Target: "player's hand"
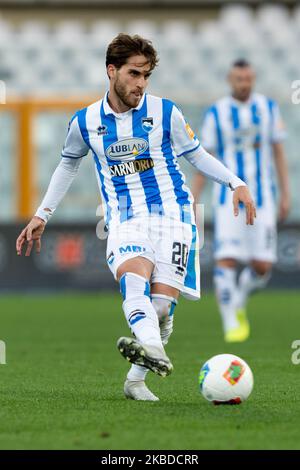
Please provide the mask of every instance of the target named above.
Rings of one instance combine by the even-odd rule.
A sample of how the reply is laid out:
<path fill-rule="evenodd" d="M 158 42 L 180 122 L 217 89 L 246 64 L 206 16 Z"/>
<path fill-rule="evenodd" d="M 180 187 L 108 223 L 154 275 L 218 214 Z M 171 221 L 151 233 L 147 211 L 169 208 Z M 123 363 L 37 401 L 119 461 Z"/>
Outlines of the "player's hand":
<path fill-rule="evenodd" d="M 23 229 L 16 241 L 16 247 L 17 255 L 22 255 L 22 249 L 24 244 L 27 243 L 26 251 L 24 256 L 30 256 L 32 248 L 35 243 L 36 252 L 40 254 L 41 246 L 41 237 L 44 231 L 46 224 L 44 220 L 38 217 L 34 216 L 27 226 Z"/>
<path fill-rule="evenodd" d="M 253 225 L 254 223 L 254 219 L 256 216 L 256 209 L 249 190 L 246 186 L 239 186 L 234 190 L 233 197 L 234 215 L 238 217 L 239 211 L 239 203 L 243 203 L 246 209 L 246 224 L 249 225 Z"/>
<path fill-rule="evenodd" d="M 287 196 L 281 196 L 280 202 L 279 205 L 279 221 L 282 222 L 286 219 L 289 213 L 290 207 L 290 198 Z"/>

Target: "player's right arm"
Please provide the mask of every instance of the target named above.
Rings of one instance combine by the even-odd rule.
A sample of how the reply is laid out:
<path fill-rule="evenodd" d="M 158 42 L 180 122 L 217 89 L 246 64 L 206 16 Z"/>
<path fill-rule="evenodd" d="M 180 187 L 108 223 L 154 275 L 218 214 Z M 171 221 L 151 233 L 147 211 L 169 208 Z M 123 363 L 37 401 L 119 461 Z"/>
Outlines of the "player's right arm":
<path fill-rule="evenodd" d="M 67 192 L 78 171 L 82 159 L 88 152 L 89 148 L 83 139 L 76 114 L 70 123 L 66 140 L 62 154 L 62 158 L 52 177 L 45 196 L 41 204 L 33 217 L 26 227 L 22 231 L 16 241 L 16 247 L 17 255 L 22 255 L 22 248 L 26 246 L 25 256 L 30 256 L 32 249 L 35 243 L 36 252 L 39 253 L 41 249 L 41 238 L 45 228 L 46 224 L 52 215 Z"/>
<path fill-rule="evenodd" d="M 271 139 L 273 151 L 274 161 L 277 173 L 277 177 L 280 191 L 279 210 L 279 220 L 283 221 L 287 218 L 290 208 L 290 194 L 288 172 L 288 168 L 287 159 L 283 143 L 286 137 L 286 132 L 284 123 L 277 103 L 273 102 L 272 111 L 272 116 Z"/>

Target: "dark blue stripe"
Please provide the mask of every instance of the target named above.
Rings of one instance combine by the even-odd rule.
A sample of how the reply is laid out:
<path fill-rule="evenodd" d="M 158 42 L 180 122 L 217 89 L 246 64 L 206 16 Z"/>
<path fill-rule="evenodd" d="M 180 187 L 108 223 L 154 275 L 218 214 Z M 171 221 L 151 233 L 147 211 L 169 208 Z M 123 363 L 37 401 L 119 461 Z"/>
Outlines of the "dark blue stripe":
<path fill-rule="evenodd" d="M 172 301 L 170 310 L 169 314 L 169 318 L 170 317 L 174 315 L 174 311 L 177 304 L 178 303 L 173 302 Z"/>
<path fill-rule="evenodd" d="M 133 216 L 132 203 L 128 187 L 125 181 L 125 176 L 111 176 L 111 180 L 113 183 L 116 192 L 118 203 L 118 207 L 120 214 L 120 221 L 122 222 L 129 219 Z M 105 155 L 107 148 L 118 140 L 117 130 L 115 117 L 112 114 L 106 115 L 104 111 L 103 100 L 102 102 L 100 112 L 102 126 L 103 125 L 107 126 L 108 131 L 107 135 L 103 135 L 103 143 Z M 113 161 L 109 161 L 108 157 L 106 157 L 108 165 L 117 163 Z"/>
<path fill-rule="evenodd" d="M 220 160 L 224 163 L 224 152 L 224 145 L 222 133 L 220 123 L 218 111 L 216 106 L 212 106 L 210 110 L 212 113 L 214 117 L 216 126 L 217 142 L 217 155 Z M 225 190 L 227 189 L 225 185 L 221 185 L 219 203 L 222 205 L 226 204 L 225 203 L 227 191 Z"/>
<path fill-rule="evenodd" d="M 213 272 L 214 276 L 224 276 L 224 270 L 222 268 L 218 267 L 219 268 L 215 268 Z"/>
<path fill-rule="evenodd" d="M 139 174 L 145 195 L 146 201 L 147 206 L 150 213 L 157 213 L 161 215 L 163 214 L 163 206 L 159 187 L 155 175 L 154 171 L 152 168 Z M 133 137 L 142 138 L 148 142 L 148 147 L 146 151 L 139 157 L 136 159 L 143 158 L 150 158 L 149 140 L 149 136 L 148 132 L 143 129 L 142 124 L 142 118 L 147 118 L 147 96 L 146 94 L 142 107 L 138 110 L 133 110 L 132 115 L 132 127 Z"/>
<path fill-rule="evenodd" d="M 187 287 L 192 289 L 196 289 L 196 270 L 195 266 L 196 250 L 197 230 L 195 225 L 192 225 L 192 241 L 188 257 L 187 272 L 184 284 Z"/>
<path fill-rule="evenodd" d="M 259 131 L 260 121 L 260 116 L 259 116 L 256 103 L 253 103 L 251 107 L 252 119 L 253 124 L 257 127 L 257 132 L 255 138 L 255 147 L 256 169 L 256 180 L 257 190 L 256 201 L 257 207 L 261 207 L 263 203 L 262 193 L 261 174 L 261 148 L 260 150 L 261 142 L 261 136 Z"/>
<path fill-rule="evenodd" d="M 178 157 L 178 158 L 187 154 L 193 152 L 199 148 L 200 147 L 200 143 L 198 143 L 195 147 L 182 153 L 176 156 Z"/>
<path fill-rule="evenodd" d="M 272 144 L 272 140 L 271 137 L 273 136 L 274 118 L 274 107 L 275 103 L 272 99 L 267 99 L 269 112 L 270 126 L 269 130 L 270 138 L 271 139 L 270 144 Z M 270 170 L 270 171 L 271 192 L 273 196 L 274 202 L 276 199 L 276 188 L 274 176 L 273 168 L 271 165 Z"/>
<path fill-rule="evenodd" d="M 76 112 L 71 118 L 68 125 L 68 129 L 67 134 L 68 134 L 72 123 L 77 116 L 78 114 L 78 112 Z"/>
<path fill-rule="evenodd" d="M 162 106 L 163 120 L 162 124 L 163 128 L 163 135 L 161 148 L 165 159 L 166 159 L 168 172 L 172 180 L 177 203 L 178 203 L 181 209 L 181 221 L 189 224 L 191 220 L 189 195 L 183 188 L 184 182 L 181 173 L 178 168 L 178 162 L 175 163 L 175 158 L 176 158 L 173 154 L 171 143 L 171 120 L 172 110 L 174 105 L 170 100 L 162 99 Z"/>
<path fill-rule="evenodd" d="M 87 155 L 85 154 L 81 156 L 78 156 L 76 157 L 68 155 L 63 155 L 62 153 L 61 158 L 67 158 L 74 159 L 83 158 L 83 157 Z"/>
<path fill-rule="evenodd" d="M 82 137 L 84 141 L 89 148 L 91 148 L 89 138 L 89 136 L 86 123 L 86 118 L 87 108 L 84 108 L 76 113 L 76 114 L 78 118 L 78 122 Z"/>
<path fill-rule="evenodd" d="M 274 114 L 273 114 L 275 102 L 273 100 L 269 99 L 267 99 L 268 107 L 270 115 L 270 136 L 272 136 L 273 132 L 274 118 Z"/>
<path fill-rule="evenodd" d="M 106 203 L 106 223 L 110 223 L 109 222 L 111 218 L 111 208 L 109 202 L 108 194 L 107 194 L 105 186 L 104 177 L 101 170 L 101 165 L 98 157 L 94 151 L 93 150 L 93 155 L 94 159 L 97 169 L 100 178 L 101 184 L 101 191 L 103 195 L 104 199 Z"/>
<path fill-rule="evenodd" d="M 122 295 L 124 301 L 126 297 L 126 274 L 125 274 L 121 277 L 120 282 L 120 291 Z"/>
<path fill-rule="evenodd" d="M 145 288 L 144 295 L 150 298 L 150 284 L 147 280 L 145 283 Z"/>
<path fill-rule="evenodd" d="M 102 170 L 100 162 L 90 143 L 89 134 L 87 128 L 86 122 L 86 118 L 87 108 L 83 108 L 85 109 L 81 110 L 76 114 L 78 118 L 78 122 L 81 134 L 84 141 L 88 147 L 92 150 L 94 159 L 97 169 L 101 183 L 101 191 L 103 195 L 104 199 L 106 203 L 106 222 L 109 223 L 111 216 L 111 209 L 109 204 L 109 200 L 105 185 L 104 177 L 101 170 Z"/>
<path fill-rule="evenodd" d="M 234 137 L 235 144 L 236 146 L 240 146 L 242 142 L 242 140 L 237 131 L 240 129 L 240 125 L 239 114 L 238 108 L 232 104 L 231 109 L 233 127 L 236 132 L 235 139 Z M 237 173 L 238 177 L 244 181 L 245 181 L 244 166 L 244 158 L 243 151 L 242 151 L 238 149 L 236 152 L 237 168 Z"/>
<path fill-rule="evenodd" d="M 146 318 L 144 314 L 143 316 L 139 316 L 135 317 L 132 321 L 128 322 L 131 324 L 129 325 L 133 325 L 139 321 Z"/>

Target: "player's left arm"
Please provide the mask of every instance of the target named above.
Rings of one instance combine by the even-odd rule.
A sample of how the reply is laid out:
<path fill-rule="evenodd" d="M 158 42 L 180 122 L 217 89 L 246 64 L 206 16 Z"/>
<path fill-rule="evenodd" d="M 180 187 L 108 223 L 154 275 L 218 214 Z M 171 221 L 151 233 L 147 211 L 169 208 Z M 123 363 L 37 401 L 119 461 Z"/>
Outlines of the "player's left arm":
<path fill-rule="evenodd" d="M 246 209 L 246 221 L 247 225 L 253 225 L 256 214 L 256 209 L 249 190 L 246 184 L 217 159 L 210 154 L 201 146 L 199 141 L 190 127 L 186 122 L 181 112 L 174 105 L 171 121 L 171 140 L 175 151 L 178 156 L 183 156 L 203 175 L 219 183 L 226 185 L 234 192 L 233 197 L 233 202 L 234 214 L 236 217 L 239 213 L 239 203 L 243 203 Z"/>
<path fill-rule="evenodd" d="M 290 193 L 289 186 L 288 169 L 287 160 L 283 144 L 282 142 L 273 143 L 273 151 L 274 159 L 277 175 L 280 191 L 279 214 L 279 220 L 284 221 L 287 217 L 289 213 L 290 207 Z"/>

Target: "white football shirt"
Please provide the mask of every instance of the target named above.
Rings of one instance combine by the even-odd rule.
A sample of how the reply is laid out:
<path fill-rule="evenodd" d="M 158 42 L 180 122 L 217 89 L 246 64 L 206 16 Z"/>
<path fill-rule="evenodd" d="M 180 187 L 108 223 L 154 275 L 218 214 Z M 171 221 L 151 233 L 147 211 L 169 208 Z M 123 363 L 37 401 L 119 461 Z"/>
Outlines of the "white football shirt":
<path fill-rule="evenodd" d="M 277 103 L 263 95 L 254 92 L 247 102 L 240 102 L 229 96 L 222 98 L 209 108 L 205 117 L 201 132 L 201 143 L 205 149 L 215 154 L 225 165 L 248 185 L 258 209 L 274 207 L 275 191 L 275 186 L 273 164 L 273 154 L 272 143 L 281 142 L 285 137 L 285 130 Z M 215 204 L 220 205 L 232 204 L 232 196 L 229 189 L 224 186 L 215 185 Z"/>
<path fill-rule="evenodd" d="M 195 150 L 201 145 L 178 108 L 171 101 L 150 95 L 144 94 L 138 106 L 124 113 L 114 113 L 107 100 L 108 92 L 103 99 L 76 113 L 71 120 L 62 156 L 69 158 L 81 158 L 91 150 L 94 158 L 96 173 L 105 210 L 106 223 L 110 223 L 111 219 L 124 221 L 134 216 L 153 213 L 175 217 L 187 223 L 194 223 L 194 217 L 192 208 L 193 198 L 185 183 L 185 178 L 179 167 L 177 158 Z"/>

